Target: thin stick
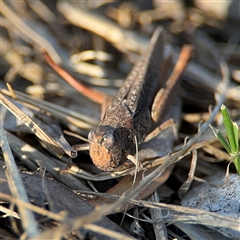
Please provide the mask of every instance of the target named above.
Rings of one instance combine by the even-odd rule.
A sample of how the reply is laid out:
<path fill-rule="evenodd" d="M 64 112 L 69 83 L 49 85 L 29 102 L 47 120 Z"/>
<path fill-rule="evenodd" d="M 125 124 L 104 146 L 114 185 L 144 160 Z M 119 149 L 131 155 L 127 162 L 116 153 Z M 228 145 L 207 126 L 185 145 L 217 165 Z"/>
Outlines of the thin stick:
<path fill-rule="evenodd" d="M 74 78 L 66 71 L 56 64 L 50 56 L 45 49 L 41 49 L 41 53 L 42 53 L 44 58 L 49 65 L 53 68 L 56 73 L 57 73 L 66 81 L 73 87 L 82 94 L 90 99 L 95 102 L 101 105 L 103 104 L 106 98 L 107 97 L 103 94 L 90 88 L 79 82 Z"/>

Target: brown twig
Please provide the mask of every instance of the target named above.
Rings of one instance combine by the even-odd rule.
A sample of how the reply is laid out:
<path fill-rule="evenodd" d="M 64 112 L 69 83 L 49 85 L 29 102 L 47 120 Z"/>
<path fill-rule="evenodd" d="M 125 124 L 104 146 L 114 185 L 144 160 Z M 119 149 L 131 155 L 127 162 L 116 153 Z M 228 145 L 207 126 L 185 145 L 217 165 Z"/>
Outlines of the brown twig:
<path fill-rule="evenodd" d="M 159 105 L 157 107 L 153 106 L 155 118 L 160 117 L 164 109 L 164 104 L 166 105 L 169 101 L 169 96 L 173 90 L 173 88 L 176 88 L 177 81 L 178 81 L 181 75 L 184 71 L 191 56 L 193 51 L 193 47 L 190 45 L 184 45 L 181 51 L 177 62 L 174 68 L 172 73 L 169 78 L 164 89 L 164 92 L 156 95 L 154 102 L 155 105 Z"/>
<path fill-rule="evenodd" d="M 82 94 L 90 99 L 95 102 L 101 105 L 105 102 L 106 96 L 103 94 L 90 88 L 79 82 L 74 78 L 66 71 L 56 64 L 50 56 L 45 49 L 41 49 L 41 53 L 42 53 L 44 58 L 49 65 L 53 68 L 56 73 L 57 73 L 66 81 L 73 87 Z"/>

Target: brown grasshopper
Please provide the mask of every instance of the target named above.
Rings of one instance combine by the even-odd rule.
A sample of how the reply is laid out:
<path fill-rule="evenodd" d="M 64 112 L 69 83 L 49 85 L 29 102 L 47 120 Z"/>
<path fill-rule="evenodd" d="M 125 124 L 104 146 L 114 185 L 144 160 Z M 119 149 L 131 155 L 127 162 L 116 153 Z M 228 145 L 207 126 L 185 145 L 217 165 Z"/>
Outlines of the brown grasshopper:
<path fill-rule="evenodd" d="M 120 161 L 127 157 L 135 145 L 142 142 L 147 134 L 152 124 L 151 113 L 151 108 L 156 94 L 160 88 L 161 66 L 163 55 L 163 29 L 159 26 L 155 31 L 151 39 L 148 47 L 145 53 L 140 58 L 128 76 L 123 85 L 119 90 L 117 94 L 112 101 L 97 129 L 89 133 L 88 138 L 90 142 L 90 155 L 95 165 L 99 168 L 106 171 L 110 171 L 119 165 Z"/>

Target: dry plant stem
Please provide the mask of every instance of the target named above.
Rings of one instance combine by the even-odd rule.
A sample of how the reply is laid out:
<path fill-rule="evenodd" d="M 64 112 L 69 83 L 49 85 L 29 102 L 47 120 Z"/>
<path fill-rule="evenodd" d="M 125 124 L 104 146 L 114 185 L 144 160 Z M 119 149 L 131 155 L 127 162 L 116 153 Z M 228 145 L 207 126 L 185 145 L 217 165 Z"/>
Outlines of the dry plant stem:
<path fill-rule="evenodd" d="M 40 109 L 50 113 L 56 117 L 72 124 L 77 127 L 87 129 L 91 129 L 92 127 L 97 125 L 98 121 L 97 121 L 78 112 L 78 113 L 72 110 L 68 109 L 65 108 L 56 104 L 52 103 L 32 97 L 24 93 L 14 90 L 14 91 L 17 96 L 17 101 L 19 101 L 25 103 L 25 105 L 30 106 L 31 108 L 39 110 Z M 0 89 L 0 92 L 7 96 L 11 97 L 11 94 L 8 93 L 10 92 L 4 89 Z"/>
<path fill-rule="evenodd" d="M 132 222 L 129 231 L 130 229 L 130 232 L 134 233 L 138 236 L 141 236 L 143 232 L 143 229 L 139 223 L 139 210 L 138 208 L 134 208 L 131 217 L 133 220 Z M 124 216 L 120 224 L 121 226 L 124 220 Z M 127 215 L 129 215 L 128 213 Z"/>
<path fill-rule="evenodd" d="M 172 214 L 167 215 L 162 219 L 167 222 L 172 223 L 172 221 L 184 221 L 185 223 L 196 224 L 201 224 L 206 225 L 213 227 L 228 227 L 234 230 L 240 231 L 239 222 L 236 221 L 236 219 L 229 218 L 213 212 L 209 212 L 204 210 L 199 209 L 176 205 L 157 202 L 149 202 L 149 201 L 129 199 L 127 202 L 136 206 L 155 209 L 164 209 L 170 212 Z M 86 192 L 82 192 L 83 194 L 87 194 L 100 196 L 114 200 L 118 200 L 120 197 L 117 195 L 109 195 L 104 193 Z M 105 205 L 101 206 L 104 207 Z"/>
<path fill-rule="evenodd" d="M 112 172 L 102 172 L 98 174 L 94 175 L 90 173 L 88 173 L 74 166 L 73 165 L 69 171 L 69 173 L 70 173 L 78 177 L 86 180 L 95 181 L 102 181 L 110 179 L 122 177 L 131 174 L 135 171 L 135 166 L 133 166 Z M 204 132 L 190 148 L 188 149 L 183 157 L 187 155 L 192 151 L 195 149 L 198 149 L 217 141 L 215 137 L 212 133 L 211 129 L 208 129 L 208 130 Z M 149 169 L 157 166 L 161 164 L 167 160 L 169 156 L 168 155 L 166 156 L 151 160 L 147 160 L 146 162 L 143 162 L 143 167 L 147 169 Z M 219 129 L 222 133 L 225 133 L 225 130 L 223 126 L 220 126 Z M 179 149 L 183 147 L 182 145 L 174 149 L 175 152 L 179 151 Z M 240 121 L 237 121 L 237 124 L 240 124 Z"/>
<path fill-rule="evenodd" d="M 172 73 L 169 78 L 164 89 L 159 90 L 154 100 L 154 102 L 152 108 L 152 118 L 154 122 L 159 122 L 162 113 L 165 105 L 169 104 L 169 99 L 174 88 L 176 88 L 176 85 L 181 75 L 184 71 L 190 58 L 193 51 L 193 47 L 189 45 L 184 45 L 181 51 L 177 62 L 174 68 Z M 145 139 L 145 142 L 151 139 L 162 131 L 162 130 L 172 126 L 175 134 L 175 131 L 176 133 L 174 124 L 173 119 L 169 119 L 163 123 L 158 127 L 151 132 Z"/>
<path fill-rule="evenodd" d="M 64 45 L 68 44 L 67 39 L 68 33 L 66 30 L 59 22 L 60 22 L 59 19 L 52 10 L 50 6 L 50 9 L 47 5 L 47 4 L 40 0 L 36 0 L 34 1 L 27 1 L 27 5 L 42 19 L 52 31 L 54 34 L 54 35 L 59 42 L 60 43 Z"/>
<path fill-rule="evenodd" d="M 135 199 L 143 199 L 147 197 L 157 190 L 156 189 L 166 181 L 169 177 L 171 173 L 174 166 L 173 164 L 172 166 L 170 166 L 164 171 L 162 175 L 157 178 L 156 180 L 152 181 L 150 186 L 144 191 L 139 191 L 135 197 Z M 130 174 L 121 179 L 115 186 L 109 189 L 106 193 L 108 194 L 122 196 L 126 192 L 134 191 L 133 189 L 132 191 L 133 181 L 133 176 Z M 109 199 L 105 199 L 100 197 L 98 198 L 94 198 L 87 201 L 93 206 L 97 206 L 105 204 L 111 204 L 113 201 Z M 141 171 L 137 173 L 136 179 L 135 186 L 138 186 L 144 176 L 152 172 L 156 168 L 152 168 L 145 171 Z M 127 206 L 125 205 L 119 207 L 118 211 L 121 212 L 125 211 L 126 207 L 129 209 L 135 206 L 132 204 L 128 204 Z"/>
<path fill-rule="evenodd" d="M 26 161 L 30 161 L 36 164 L 37 160 L 39 165 L 46 167 L 47 171 L 53 175 L 56 180 L 63 183 L 72 189 L 82 189 L 89 190 L 89 188 L 79 180 L 73 176 L 69 174 L 60 174 L 60 173 L 57 169 L 61 169 L 67 166 L 66 165 L 66 164 L 61 162 L 57 159 L 42 153 L 40 152 L 36 149 L 15 136 L 13 134 L 6 132 L 7 137 L 12 148 L 14 152 L 22 162 L 24 164 L 28 165 L 33 172 L 37 169 L 36 165 L 35 167 L 25 163 Z"/>
<path fill-rule="evenodd" d="M 175 222 L 174 225 L 175 226 L 181 230 L 191 239 L 200 239 L 209 240 L 218 239 L 213 237 L 212 236 L 210 237 L 207 231 L 206 231 L 200 226 L 195 226 L 188 224 L 186 224 L 182 222 Z"/>
<path fill-rule="evenodd" d="M 9 187 L 13 196 L 16 198 L 21 200 L 26 203 L 29 203 L 28 197 L 24 187 L 20 176 L 13 156 L 10 148 L 1 122 L 0 123 L 0 138 L 1 146 L 6 165 L 7 169 L 6 171 L 6 175 L 8 180 Z M 22 225 L 28 237 L 33 237 L 37 235 L 38 231 L 33 214 L 33 213 L 24 207 L 20 204 L 17 204 L 18 208 L 22 221 Z"/>
<path fill-rule="evenodd" d="M 153 225 L 156 239 L 158 239 L 167 240 L 168 238 L 167 230 L 165 224 L 163 220 L 161 222 L 158 220 L 163 219 L 162 210 L 163 209 L 151 209 L 150 207 L 151 218 L 153 222 Z M 160 200 L 157 192 L 155 192 L 149 197 L 149 201 L 152 202 L 159 202 Z"/>
<path fill-rule="evenodd" d="M 172 120 L 174 119 L 168 119 L 168 120 L 164 122 L 161 124 L 151 132 L 148 134 L 144 140 L 144 142 L 147 142 L 151 140 L 157 136 L 163 131 L 169 128 L 170 127 L 172 127 L 173 131 L 174 137 L 177 138 L 177 128 L 174 121 Z"/>
<path fill-rule="evenodd" d="M 16 100 L 17 98 L 16 94 L 12 87 L 9 83 L 6 83 L 8 89 L 10 94 L 11 94 L 12 99 Z"/>
<path fill-rule="evenodd" d="M 126 48 L 131 51 L 138 52 L 142 52 L 142 46 L 146 46 L 148 42 L 148 38 L 144 37 L 139 34 L 130 32 L 116 24 L 101 16 L 97 16 L 95 11 L 86 11 L 76 7 L 71 3 L 64 1 L 60 1 L 57 5 L 58 10 L 74 25 L 84 29 L 86 29 L 102 37 L 108 41 L 111 42 L 121 51 Z M 193 67 L 191 67 L 191 72 L 195 72 Z M 176 58 L 177 60 L 178 51 L 174 51 L 176 52 Z M 99 24 L 99 27 L 96 27 L 96 24 Z M 112 34 L 108 34 L 110 30 Z M 128 43 L 131 41 L 131 44 Z"/>
<path fill-rule="evenodd" d="M 196 169 L 197 161 L 197 151 L 196 149 L 192 151 L 192 157 L 191 166 L 189 171 L 188 178 L 182 185 L 178 192 L 178 196 L 181 198 L 182 198 L 184 194 L 188 191 L 191 185 L 193 180 L 194 180 L 194 174 Z"/>
<path fill-rule="evenodd" d="M 179 206 L 168 204 L 153 202 L 134 200 L 128 201 L 140 207 L 144 207 L 157 208 L 157 209 L 162 208 L 173 211 L 179 213 L 177 214 L 181 213 L 184 215 L 178 215 L 166 216 L 166 221 L 171 222 L 174 220 L 179 221 L 185 221 L 186 223 L 197 224 L 202 224 L 214 227 L 224 227 L 231 228 L 231 229 L 239 231 L 240 230 L 239 223 L 234 219 L 227 217 L 214 213 L 198 209 L 194 209 L 192 208 Z M 121 199 L 116 202 L 117 203 L 111 204 L 107 207 L 112 207 L 113 204 L 116 208 L 118 201 L 120 205 L 122 204 Z M 100 208 L 104 211 L 108 212 L 106 209 L 106 205 L 104 205 Z M 126 196 L 122 198 L 126 200 Z M 185 214 L 188 213 L 187 215 Z"/>
<path fill-rule="evenodd" d="M 79 196 L 72 192 L 72 190 L 57 182 L 47 179 L 44 180 L 49 191 L 49 194 L 54 204 L 54 212 L 59 213 L 56 217 L 56 221 L 61 222 L 68 222 L 68 219 L 77 219 L 88 214 L 94 210 L 88 203 Z M 40 199 L 38 196 L 40 195 L 44 198 L 40 198 L 44 201 L 48 201 L 41 184 L 42 180 L 40 176 L 32 175 L 33 174 L 20 173 L 23 180 L 24 185 L 30 197 L 34 200 Z M 97 225 L 116 231 L 120 233 L 124 233 L 124 231 L 104 216 L 100 221 L 95 222 Z M 0 181 L 3 187 L 1 192 L 6 192 L 10 194 L 8 186 L 4 172 L 0 170 Z M 41 212 L 40 214 L 47 217 L 51 219 L 55 219 L 51 211 L 49 216 L 46 212 Z M 56 239 L 50 237 L 46 239 Z M 62 220 L 58 219 L 62 216 Z M 83 232 L 80 230 L 81 234 Z M 44 237 L 40 239 L 45 239 Z"/>
<path fill-rule="evenodd" d="M 47 186 L 45 182 L 46 176 L 46 168 L 45 166 L 41 166 L 39 163 L 39 167 L 41 175 L 42 179 L 41 177 L 42 183 L 41 181 L 42 185 L 42 188 L 47 200 L 49 207 L 49 208 L 53 213 L 54 211 L 54 204 L 50 196 Z"/>
<path fill-rule="evenodd" d="M 167 104 L 169 101 L 169 97 L 174 88 L 176 88 L 177 81 L 178 81 L 181 75 L 184 71 L 191 56 L 193 51 L 193 47 L 190 45 L 184 45 L 182 49 L 181 50 L 178 60 L 171 75 L 166 83 L 166 85 L 164 88 L 164 90 L 158 98 L 157 100 L 153 100 L 155 101 L 160 105 L 161 103 L 161 107 L 155 107 L 154 110 L 154 116 L 161 116 L 162 112 L 164 109 L 164 104 Z"/>
<path fill-rule="evenodd" d="M 66 218 L 65 214 L 62 211 L 62 214 L 60 214 L 54 213 L 41 207 L 39 207 L 35 205 L 29 203 L 22 200 L 9 195 L 4 193 L 1 193 L 1 200 L 9 201 L 14 204 L 19 205 L 23 208 L 30 210 L 32 211 L 30 212 L 34 212 L 47 217 L 50 219 L 53 219 L 60 222 L 64 221 Z"/>
<path fill-rule="evenodd" d="M 42 69 L 40 65 L 35 62 L 26 62 L 24 55 L 21 54 L 18 50 L 18 49 L 22 49 L 22 45 L 15 42 L 13 43 L 2 37 L 1 38 L 1 55 L 4 60 L 11 65 L 10 69 L 8 71 L 5 75 L 4 78 L 4 82 L 13 82 L 16 77 L 18 74 L 31 82 L 35 83 L 39 83 L 41 74 L 42 74 Z M 11 28 L 10 26 L 8 27 L 9 35 L 14 34 L 12 35 L 16 35 L 20 32 L 11 25 Z M 28 55 L 29 57 L 29 52 L 25 53 L 22 53 Z M 31 50 L 27 48 L 30 52 L 31 52 Z M 15 34 L 15 30 L 17 33 Z M 25 35 L 21 35 L 21 37 L 23 36 Z"/>
<path fill-rule="evenodd" d="M 64 152 L 70 156 L 70 157 L 74 157 L 77 154 L 76 151 L 69 146 L 65 146 L 65 147 L 62 146 L 56 141 L 51 137 L 44 132 L 31 118 L 24 113 L 17 107 L 0 93 L 1 104 L 5 107 L 20 120 L 28 127 L 29 127 L 34 134 L 46 144 L 48 148 L 52 150 L 53 153 L 60 157 L 64 154 Z"/>
<path fill-rule="evenodd" d="M 136 238 L 131 237 L 118 233 L 115 232 L 99 226 L 92 224 L 88 224 L 84 225 L 84 227 L 85 229 L 93 231 L 99 233 L 103 234 L 104 236 L 108 236 L 112 238 L 123 240 L 127 239 L 128 240 L 133 240 Z"/>
<path fill-rule="evenodd" d="M 211 129 L 207 129 L 201 136 L 198 136 L 189 148 L 182 157 L 182 158 L 187 155 L 192 151 L 195 149 L 198 149 L 205 146 L 217 141 L 216 140 L 215 136 L 212 133 Z M 167 160 L 169 156 L 166 156 L 159 158 L 152 161 L 149 161 L 145 163 L 143 163 L 144 168 L 149 168 L 160 165 L 161 164 Z M 226 132 L 223 126 L 220 126 L 219 129 L 222 133 L 226 133 Z M 173 150 L 177 151 L 174 153 L 181 151 L 179 146 L 176 146 L 178 147 Z M 123 172 L 121 172 L 121 174 L 125 174 L 129 173 L 129 169 L 128 169 Z M 181 144 L 181 149 L 186 146 L 184 145 L 186 144 L 182 145 Z M 237 121 L 237 124 L 240 124 L 240 121 Z M 115 173 L 116 175 L 116 172 Z"/>
<path fill-rule="evenodd" d="M 223 91 L 222 90 L 221 86 L 217 83 L 219 83 L 219 76 L 216 76 L 216 74 L 211 72 L 211 71 L 192 61 L 191 61 L 187 67 L 186 70 L 186 74 L 192 78 L 190 79 L 194 79 L 196 83 L 201 82 L 201 85 L 213 92 L 217 90 L 219 92 Z M 239 88 L 236 84 L 235 87 L 228 88 L 226 93 L 226 97 L 234 101 L 239 101 Z"/>
<path fill-rule="evenodd" d="M 52 230 L 48 231 L 46 231 L 42 234 L 33 239 L 46 239 L 50 237 L 53 239 L 55 239 L 54 233 L 57 236 L 61 236 L 67 232 L 75 230 L 80 228 L 81 227 L 85 228 L 84 227 L 84 225 L 101 220 L 101 218 L 105 215 L 111 214 L 113 212 L 120 206 L 124 203 L 125 203 L 125 198 L 121 198 L 115 203 L 111 204 L 107 206 L 107 205 L 97 208 L 89 214 L 77 219 L 70 219 L 63 224 L 61 225 L 53 231 Z M 125 234 L 125 240 L 127 237 Z M 133 238 L 127 238 L 131 240 Z"/>
<path fill-rule="evenodd" d="M 151 202 L 139 200 L 135 200 L 131 199 L 128 202 L 140 207 L 154 208 L 159 209 L 165 209 L 168 211 L 172 212 L 181 213 L 185 216 L 179 215 L 172 216 L 174 215 L 165 216 L 165 221 L 171 222 L 174 220 L 173 217 L 178 221 L 184 221 L 187 223 L 206 224 L 206 221 L 209 226 L 215 227 L 220 225 L 223 227 L 228 227 L 234 230 L 240 231 L 239 227 L 239 223 L 234 219 L 229 218 L 218 214 L 198 209 L 194 209 L 189 207 L 184 207 L 175 205 L 156 202 Z M 7 200 L 12 202 L 21 204 L 24 207 L 28 208 L 37 213 L 44 215 L 61 222 L 66 220 L 65 215 L 56 214 L 49 211 L 30 204 L 28 204 L 3 193 L 1 195 L 1 199 Z M 88 194 L 108 197 L 116 200 L 120 198 L 119 196 L 108 195 L 103 193 L 99 193 L 89 192 L 82 191 L 82 193 Z M 108 209 L 107 207 L 103 206 L 103 208 Z M 184 214 L 188 213 L 188 215 Z M 108 214 L 110 213 L 105 213 Z"/>
<path fill-rule="evenodd" d="M 63 132 L 68 135 L 79 139 L 85 142 L 89 142 L 90 141 L 86 138 L 75 133 L 65 130 Z"/>
<path fill-rule="evenodd" d="M 97 15 L 96 11 L 91 12 L 81 9 L 66 1 L 58 2 L 57 7 L 58 11 L 64 15 L 66 19 L 74 25 L 84 29 L 86 29 L 100 36 L 109 42 L 110 42 L 121 51 L 125 51 L 129 49 L 136 52 L 141 52 L 142 46 L 146 46 L 147 42 L 147 38 L 141 37 L 140 35 L 128 30 L 121 28 L 116 24 L 101 16 Z M 111 34 L 108 33 L 111 32 Z"/>
<path fill-rule="evenodd" d="M 223 150 L 222 150 L 217 147 L 210 145 L 206 145 L 208 146 L 203 147 L 204 152 L 208 153 L 214 156 L 215 157 L 207 158 L 206 156 L 202 157 L 204 156 L 201 157 L 204 158 L 211 162 L 219 162 L 225 160 L 225 161 L 229 161 L 232 159 L 229 159 L 229 154 Z"/>
<path fill-rule="evenodd" d="M 43 21 L 50 22 L 52 23 L 56 21 L 57 18 L 56 17 L 52 11 L 41 1 L 37 0 L 33 1 L 28 1 L 28 0 L 26 1 L 29 6 L 30 7 L 31 7 L 33 11 L 34 11 L 40 16 Z"/>
<path fill-rule="evenodd" d="M 86 29 L 102 37 L 108 41 L 112 43 L 121 51 L 126 51 L 126 49 L 136 52 L 142 52 L 142 46 L 146 46 L 148 42 L 148 38 L 144 37 L 139 34 L 130 32 L 114 23 L 109 21 L 107 18 L 96 16 L 96 11 L 86 11 L 76 7 L 70 3 L 65 1 L 60 1 L 57 5 L 58 10 L 74 25 L 84 29 Z M 186 68 L 186 74 L 190 75 L 194 79 L 198 80 L 209 89 L 209 88 L 214 92 L 219 86 L 218 81 L 219 77 L 207 69 L 202 67 L 198 64 L 192 61 Z M 232 88 L 227 90 L 227 97 L 235 101 L 239 101 L 239 89 Z M 178 59 L 178 51 L 179 50 L 175 49 L 175 53 L 174 59 Z M 218 91 L 220 92 L 223 90 L 219 87 Z M 110 30 L 112 34 L 108 34 Z M 131 44 L 128 43 L 131 42 Z"/>
<path fill-rule="evenodd" d="M 90 224 L 83 224 L 81 223 L 81 226 L 75 226 L 78 224 L 71 221 L 70 223 L 66 223 L 61 225 L 55 230 L 50 230 L 46 231 L 39 235 L 35 238 L 32 238 L 32 240 L 47 239 L 62 239 L 62 235 L 63 236 L 70 233 L 68 232 L 71 231 L 76 230 L 81 227 L 87 230 L 89 230 L 95 232 L 111 239 L 122 240 L 132 240 L 136 239 L 129 236 L 101 227 L 94 224 L 88 223 Z M 81 219 L 75 219 L 76 222 L 80 221 L 81 222 Z"/>
<path fill-rule="evenodd" d="M 105 101 L 106 96 L 103 94 L 99 92 L 95 91 L 90 88 L 87 87 L 83 84 L 79 82 L 75 79 L 68 73 L 53 61 L 45 49 L 42 49 L 41 52 L 43 54 L 44 58 L 46 61 L 55 71 L 57 73 L 66 81 L 73 87 L 82 94 L 98 104 L 102 105 Z"/>
<path fill-rule="evenodd" d="M 21 219 L 18 213 L 15 212 L 11 209 L 7 208 L 2 205 L 1 206 L 1 212 L 6 214 L 2 216 L 4 217 L 3 218 L 10 216 L 17 219 Z"/>
<path fill-rule="evenodd" d="M 58 54 L 53 47 L 46 39 L 42 37 L 27 25 L 10 9 L 4 1 L 1 1 L 1 6 L 0 11 L 5 18 L 10 22 L 19 30 L 25 35 L 29 38 L 34 42 L 35 42 L 41 47 L 47 49 L 48 53 L 49 51 L 55 61 L 59 63 L 61 60 Z"/>

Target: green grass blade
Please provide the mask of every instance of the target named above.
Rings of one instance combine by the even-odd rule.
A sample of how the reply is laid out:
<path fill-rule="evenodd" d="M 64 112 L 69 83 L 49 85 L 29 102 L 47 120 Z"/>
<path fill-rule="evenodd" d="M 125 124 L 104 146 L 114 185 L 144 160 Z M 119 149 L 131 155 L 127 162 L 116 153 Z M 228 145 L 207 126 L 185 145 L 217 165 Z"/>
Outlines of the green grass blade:
<path fill-rule="evenodd" d="M 232 153 L 231 148 L 231 147 L 228 141 L 223 135 L 220 131 L 211 125 L 209 125 L 213 132 L 215 136 L 222 145 L 230 155 Z"/>
<path fill-rule="evenodd" d="M 237 152 L 236 150 L 237 154 L 239 151 L 239 136 L 238 138 L 239 134 L 239 130 L 238 126 L 236 122 L 233 122 L 233 126 L 234 136 L 236 144 L 236 148 Z"/>
<path fill-rule="evenodd" d="M 233 161 L 237 171 L 240 176 L 240 156 L 237 157 L 233 160 L 235 161 Z"/>
<path fill-rule="evenodd" d="M 237 143 L 235 141 L 235 135 L 233 126 L 233 122 L 232 121 L 225 105 L 222 105 L 221 107 L 221 111 L 223 118 L 224 125 L 227 133 L 228 138 L 231 148 L 231 152 L 235 152 L 236 154 L 237 150 Z"/>

